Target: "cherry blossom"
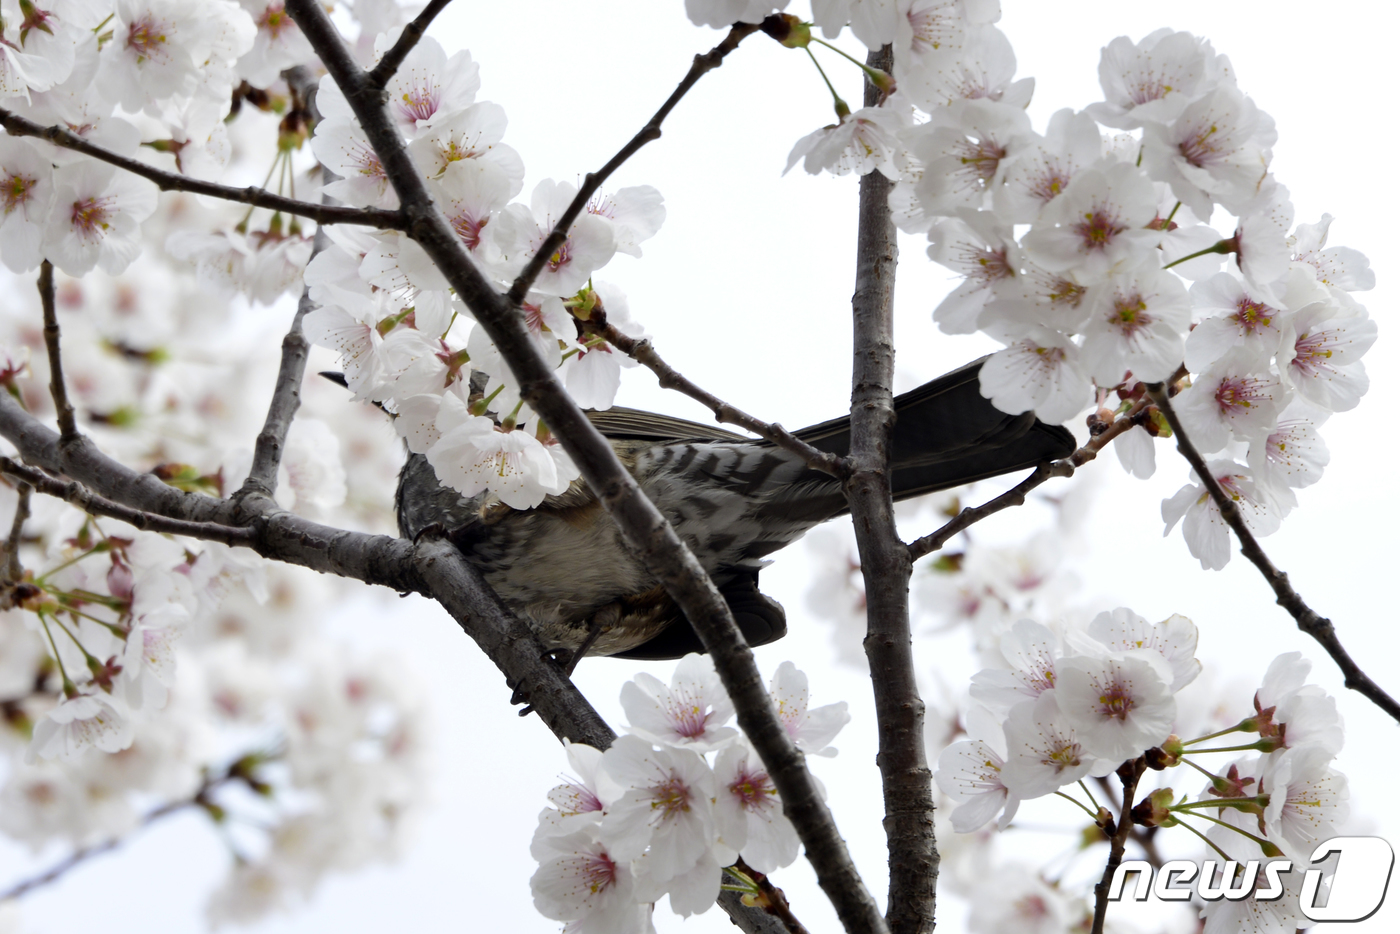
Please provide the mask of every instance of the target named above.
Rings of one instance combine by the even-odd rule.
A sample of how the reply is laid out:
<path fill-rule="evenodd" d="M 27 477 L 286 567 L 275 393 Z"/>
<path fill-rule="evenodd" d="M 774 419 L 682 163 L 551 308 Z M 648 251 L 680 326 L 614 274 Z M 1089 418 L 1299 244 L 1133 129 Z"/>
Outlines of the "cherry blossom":
<path fill-rule="evenodd" d="M 133 723 L 109 701 L 98 695 L 77 695 L 63 700 L 35 725 L 26 761 L 31 764 L 39 758 L 71 758 L 90 747 L 106 752 L 117 752 L 129 747 L 134 737 Z"/>
<path fill-rule="evenodd" d="M 1282 379 L 1310 402 L 1329 411 L 1346 411 L 1356 406 L 1370 385 L 1361 358 L 1377 339 L 1376 323 L 1363 314 L 1353 314 L 1327 303 L 1317 302 L 1300 309 L 1294 317 L 1283 338 L 1284 348 L 1278 357 Z"/>
<path fill-rule="evenodd" d="M 518 195 L 521 189 L 525 170 L 523 161 L 516 150 L 502 142 L 507 124 L 506 114 L 501 105 L 482 100 L 445 119 L 409 144 L 409 152 L 428 178 L 439 179 L 452 167 L 467 160 L 493 166 L 501 171 L 507 181 L 507 200 Z"/>
<path fill-rule="evenodd" d="M 96 267 L 110 274 L 119 274 L 133 262 L 141 249 L 137 237 L 141 223 L 154 212 L 158 200 L 154 184 L 103 164 L 89 161 L 60 167 L 54 173 L 54 208 L 49 216 L 42 247 L 47 258 L 68 275 L 80 276 Z"/>
<path fill-rule="evenodd" d="M 42 258 L 40 248 L 45 223 L 53 206 L 54 189 L 52 164 L 27 141 L 7 136 L 0 136 L 0 192 L 2 196 L 3 212 L 0 216 L 0 258 L 13 272 L 26 272 L 36 267 Z"/>
<path fill-rule="evenodd" d="M 1146 653 L 1116 658 L 1076 656 L 1057 661 L 1055 699 L 1088 755 L 1119 762 L 1139 756 L 1144 750 L 1160 744 L 1170 733 L 1176 710 L 1170 687 L 1171 669 L 1162 658 Z"/>
<path fill-rule="evenodd" d="M 1258 363 L 1257 359 L 1232 353 L 1220 359 L 1196 377 L 1191 386 L 1181 392 L 1175 405 L 1184 429 L 1203 455 L 1221 451 L 1232 439 L 1247 441 L 1270 434 L 1277 421 L 1279 413 L 1287 402 L 1287 392 L 1277 376 Z"/>
<path fill-rule="evenodd" d="M 493 242 L 501 257 L 503 268 L 511 277 L 523 267 L 544 242 L 577 193 L 576 186 L 567 182 L 556 182 L 547 179 L 538 184 L 532 194 L 530 206 L 510 204 L 493 221 Z M 564 242 L 551 255 L 534 283 L 535 288 L 547 294 L 569 296 L 584 286 L 590 276 L 609 261 L 616 251 L 617 243 L 613 225 L 602 217 L 584 212 L 573 223 Z"/>
<path fill-rule="evenodd" d="M 1283 841 L 1300 862 L 1307 858 L 1316 844 L 1336 834 L 1337 828 L 1349 816 L 1347 777 L 1329 766 L 1334 753 L 1319 745 L 1299 745 L 1266 757 L 1260 779 L 1260 791 L 1271 796 L 1262 818 L 1272 838 Z"/>
<path fill-rule="evenodd" d="M 633 896 L 635 883 L 629 862 L 616 858 L 592 830 L 581 830 L 571 834 L 545 837 L 537 841 L 531 853 L 542 863 L 530 881 L 535 907 L 547 918 L 578 923 L 570 929 L 585 934 L 644 934 L 650 926 L 650 906 L 638 903 Z"/>
<path fill-rule="evenodd" d="M 1247 285 L 1229 273 L 1220 273 L 1193 285 L 1190 291 L 1193 308 L 1204 317 L 1186 338 L 1185 361 L 1189 369 L 1199 372 L 1232 351 L 1265 368 L 1281 347 L 1285 328 L 1292 314 L 1270 304 L 1257 294 L 1252 294 Z"/>
<path fill-rule="evenodd" d="M 876 170 L 893 181 L 899 177 L 895 159 L 903 148 L 900 136 L 907 122 L 898 112 L 886 107 L 867 107 L 841 116 L 839 123 L 824 127 L 800 139 L 791 149 L 783 175 L 791 170 L 800 160 L 808 174 L 818 174 L 825 171 L 838 176 L 854 173 L 860 177 Z"/>
<path fill-rule="evenodd" d="M 1064 272 L 1081 284 L 1091 284 L 1138 267 L 1161 239 L 1162 233 L 1147 226 L 1156 215 L 1156 194 L 1147 178 L 1133 165 L 1121 163 L 1106 169 L 1086 169 L 1072 180 L 1061 195 L 1049 203 L 1022 242 L 1028 258 L 1051 272 Z"/>
<path fill-rule="evenodd" d="M 742 741 L 731 744 L 720 751 L 715 764 L 717 795 L 715 806 L 716 824 L 721 840 L 739 853 L 747 864 L 762 873 L 771 873 L 794 862 L 799 854 L 800 842 L 795 829 L 782 812 L 781 801 L 770 777 L 756 754 L 748 744 Z"/>
<path fill-rule="evenodd" d="M 845 700 L 813 708 L 809 707 L 808 676 L 789 661 L 784 661 L 777 668 L 770 682 L 769 691 L 778 712 L 778 717 L 796 746 L 806 754 L 828 758 L 836 756 L 837 750 L 829 744 L 851 718 Z"/>
<path fill-rule="evenodd" d="M 385 86 L 389 112 L 399 130 L 410 140 L 419 138 L 471 105 L 480 86 L 479 66 L 472 60 L 470 52 L 464 49 L 448 56 L 440 43 L 432 37 L 423 37 L 413 47 Z M 399 39 L 400 30 L 394 29 L 376 39 L 376 53 L 381 56 Z"/>
<path fill-rule="evenodd" d="M 1003 226 L 989 212 L 978 212 L 959 218 L 946 218 L 933 224 L 928 232 L 930 259 L 964 276 L 965 281 L 935 308 L 933 317 L 945 333 L 970 333 L 975 330 L 983 308 L 998 295 L 1013 286 L 1017 276 L 1020 254 L 1010 229 Z"/>
<path fill-rule="evenodd" d="M 1007 220 L 1017 223 L 1036 223 L 1045 206 L 1064 192 L 1079 172 L 1093 164 L 1101 155 L 1102 143 L 1097 125 L 1087 113 L 1064 109 L 1052 114 L 1044 137 L 1027 140 L 1018 152 L 1008 153 L 1002 165 L 1004 184 L 992 190 L 996 212 Z"/>
<path fill-rule="evenodd" d="M 1330 414 L 1314 408 L 1302 400 L 1295 400 L 1283 412 L 1267 438 L 1251 442 L 1247 459 L 1249 465 L 1261 481 L 1275 487 L 1302 488 L 1318 481 L 1331 456 L 1317 429 Z"/>
<path fill-rule="evenodd" d="M 1091 288 L 1085 299 L 1090 308 L 1081 357 L 1083 368 L 1102 386 L 1118 385 L 1129 371 L 1135 380 L 1161 381 L 1171 375 L 1180 364 L 1184 350 L 1183 333 L 1189 324 L 1190 306 L 1186 290 L 1174 276 L 1151 266 L 1145 266 Z"/>
<path fill-rule="evenodd" d="M 663 884 L 695 868 L 716 840 L 712 800 L 716 797 L 714 773 L 698 754 L 688 749 L 653 749 L 651 744 L 637 736 L 622 736 L 604 754 L 604 768 L 625 790 L 609 807 L 598 833 L 616 859 L 634 860 L 647 853 L 650 879 Z"/>
<path fill-rule="evenodd" d="M 928 122 L 905 132 L 904 138 L 912 155 L 924 163 L 922 176 L 914 188 L 926 212 L 933 215 L 952 215 L 961 207 L 983 208 L 993 192 L 1004 188 L 1003 164 L 1014 158 L 1031 134 L 1029 119 L 1022 109 L 988 100 L 972 100 L 959 110 L 956 120 L 940 111 Z"/>
<path fill-rule="evenodd" d="M 1219 570 L 1230 560 L 1232 534 L 1213 499 L 1203 486 L 1193 481 L 1161 504 L 1165 525 L 1164 536 L 1182 520 L 1183 535 L 1193 556 L 1197 557 L 1204 569 Z M 1238 506 L 1246 524 L 1255 535 L 1266 536 L 1279 528 L 1285 509 L 1270 491 L 1256 483 L 1249 468 L 1230 460 L 1216 459 L 1207 462 L 1207 467 L 1225 492 Z"/>
<path fill-rule="evenodd" d="M 1375 284 L 1375 274 L 1369 267 L 1369 260 L 1360 251 L 1347 247 L 1327 247 L 1328 231 L 1333 220 L 1332 214 L 1324 214 L 1317 224 L 1299 224 L 1289 241 L 1293 261 L 1310 267 L 1317 282 L 1347 291 L 1372 289 Z"/>
<path fill-rule="evenodd" d="M 1064 423 L 1085 408 L 1092 399 L 1090 380 L 1079 368 L 1079 347 L 1058 332 L 1033 326 L 1018 340 L 1014 340 L 987 360 L 979 373 L 981 392 L 998 408 L 1009 413 L 1034 411 L 1037 417 L 1048 423 Z"/>
<path fill-rule="evenodd" d="M 686 13 L 691 22 L 698 26 L 709 26 L 715 28 L 727 28 L 735 22 L 758 23 L 773 11 L 781 11 L 787 7 L 789 0 L 724 0 L 686 0 L 685 7 Z"/>
<path fill-rule="evenodd" d="M 1209 42 L 1184 32 L 1174 32 L 1165 28 L 1154 31 L 1135 44 L 1124 35 L 1114 39 L 1103 49 L 1099 69 L 1099 78 L 1106 100 L 1090 107 L 1090 112 L 1097 121 L 1107 126 L 1129 129 L 1149 124 L 1165 124 L 1173 122 L 1187 106 L 1222 82 L 1233 83 L 1228 59 L 1215 53 Z"/>
<path fill-rule="evenodd" d="M 678 662 L 669 688 L 653 676 L 642 672 L 622 686 L 621 705 L 628 719 L 630 732 L 658 744 L 706 752 L 725 746 L 740 734 L 725 724 L 734 716 L 734 709 L 708 655 L 690 654 Z"/>
<path fill-rule="evenodd" d="M 1022 109 L 1029 104 L 1034 90 L 1034 78 L 1014 80 L 1016 69 L 1015 53 L 1004 33 L 991 25 L 971 25 L 960 45 L 927 53 L 911 69 L 901 69 L 899 91 L 925 112 L 932 113 L 942 107 L 955 107 L 964 101 L 986 99 Z"/>
<path fill-rule="evenodd" d="M 985 708 L 972 707 L 966 717 L 969 734 L 975 738 L 947 746 L 939 756 L 934 777 L 939 788 L 960 804 L 953 811 L 951 817 L 953 828 L 959 833 L 969 833 L 981 827 L 1001 813 L 997 829 L 1003 829 L 1010 823 L 1019 807 L 1020 797 L 1010 792 L 1002 779 L 1007 757 L 1007 745 L 1001 726 Z"/>

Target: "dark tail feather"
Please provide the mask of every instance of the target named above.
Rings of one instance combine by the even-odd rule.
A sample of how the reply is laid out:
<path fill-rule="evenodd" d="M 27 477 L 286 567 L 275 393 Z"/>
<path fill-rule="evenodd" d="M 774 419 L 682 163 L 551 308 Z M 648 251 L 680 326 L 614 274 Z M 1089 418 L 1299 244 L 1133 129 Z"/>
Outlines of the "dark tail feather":
<path fill-rule="evenodd" d="M 999 411 L 980 392 L 978 379 L 981 359 L 894 398 L 897 419 L 893 437 L 894 491 L 896 499 L 907 498 L 1034 466 L 1043 461 L 1069 456 L 1077 447 L 1073 435 L 1064 428 L 1039 422 L 1030 411 L 1016 416 Z M 845 455 L 850 447 L 850 417 L 841 417 L 796 432 L 796 436 L 824 451 Z"/>

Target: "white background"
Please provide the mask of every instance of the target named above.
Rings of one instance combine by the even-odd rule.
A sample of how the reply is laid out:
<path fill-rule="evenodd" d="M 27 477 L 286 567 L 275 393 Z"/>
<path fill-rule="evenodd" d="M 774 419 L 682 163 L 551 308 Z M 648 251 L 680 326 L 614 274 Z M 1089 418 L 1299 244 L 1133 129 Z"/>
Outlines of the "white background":
<path fill-rule="evenodd" d="M 1051 112 L 1096 101 L 1099 47 L 1121 33 L 1136 39 L 1162 25 L 1204 35 L 1232 59 L 1240 86 L 1279 124 L 1273 169 L 1292 192 L 1299 222 L 1334 213 L 1332 243 L 1357 247 L 1371 257 L 1380 286 L 1360 297 L 1380 324 L 1381 338 L 1366 360 L 1373 388 L 1358 410 L 1334 417 L 1324 428 L 1333 464 L 1265 548 L 1383 686 L 1400 693 L 1395 603 L 1396 553 L 1390 532 L 1400 514 L 1395 481 L 1395 245 L 1394 16 L 1379 3 L 1221 0 L 1167 4 L 1004 0 L 1001 26 L 1017 49 L 1020 75 L 1038 79 L 1030 116 L 1039 130 Z M 622 168 L 611 186 L 654 184 L 667 198 L 668 220 L 641 262 L 620 256 L 601 276 L 622 285 L 661 353 L 680 370 L 750 412 L 794 427 L 834 416 L 847 408 L 856 181 L 780 173 L 792 142 L 830 120 L 829 101 L 805 56 L 757 35 L 700 83 L 665 124 L 665 135 Z M 536 719 L 516 718 L 501 676 L 442 612 L 421 600 L 371 594 L 328 628 L 368 650 L 385 645 L 408 655 L 435 700 L 436 777 L 433 808 L 398 862 L 327 882 L 302 910 L 264 922 L 262 931 L 496 930 L 555 932 L 530 906 L 528 840 L 545 793 L 566 766 L 558 744 Z M 482 66 L 482 98 L 502 103 L 511 121 L 506 140 L 526 158 L 527 190 L 544 177 L 573 179 L 602 164 L 645 120 L 718 33 L 689 25 L 679 0 L 538 0 L 508 4 L 458 0 L 431 30 L 449 50 L 467 46 Z M 1396 725 L 1344 687 L 1328 659 L 1293 626 L 1255 570 L 1238 556 L 1222 573 L 1202 572 L 1177 533 L 1163 539 L 1158 504 L 1185 480 L 1185 464 L 1162 444 L 1153 481 L 1132 481 L 1110 456 L 1086 469 L 1102 488 L 1092 522 L 1094 548 L 1078 570 L 1102 609 L 1125 603 L 1153 620 L 1181 611 L 1201 627 L 1200 657 L 1224 674 L 1254 681 L 1278 652 L 1300 650 L 1315 661 L 1314 678 L 1337 696 L 1347 722 L 1347 745 L 1335 765 L 1350 776 L 1354 808 L 1374 821 L 1374 832 L 1400 842 L 1400 808 L 1394 797 Z M 188 814 L 151 829 L 115 855 L 95 860 L 24 903 L 24 931 L 193 931 L 203 929 L 203 900 L 227 869 L 227 853 L 202 818 Z M 847 699 L 855 719 L 838 741 L 840 758 L 815 762 L 860 870 L 882 904 L 886 882 L 869 686 L 848 669 L 834 669 L 826 624 L 811 620 L 804 606 L 808 552 L 799 544 L 764 573 L 764 587 L 788 609 L 790 636 L 757 652 L 765 673 L 787 658 L 812 674 L 816 703 Z M 905 238 L 897 297 L 899 364 L 910 386 L 993 349 L 986 339 L 940 335 L 929 314 L 954 281 L 924 258 L 920 241 Z M 812 932 L 840 929 L 802 862 L 775 877 Z M 615 726 L 617 690 L 638 663 L 590 659 L 576 675 L 581 687 Z M 922 669 L 960 685 L 970 669 L 964 633 L 919 643 Z M 705 411 L 633 372 L 619 402 L 704 420 Z M 17 879 L 54 860 L 0 847 L 0 880 Z M 727 931 L 730 923 L 718 911 L 683 924 L 663 907 L 656 915 L 661 930 Z M 1037 810 L 1026 820 L 1071 831 L 1079 822 L 1068 806 Z M 1352 931 L 1400 930 L 1400 896 L 1377 916 Z M 1014 539 L 1023 520 L 1008 513 L 986 522 L 983 538 Z M 1021 854 L 1032 861 L 1066 849 L 1071 839 L 1038 836 Z M 859 99 L 857 75 L 828 56 L 830 71 L 853 105 Z M 940 912 L 940 931 L 961 931 L 961 908 L 950 904 Z M 1095 875 L 1104 855 L 1100 846 L 1066 882 Z"/>

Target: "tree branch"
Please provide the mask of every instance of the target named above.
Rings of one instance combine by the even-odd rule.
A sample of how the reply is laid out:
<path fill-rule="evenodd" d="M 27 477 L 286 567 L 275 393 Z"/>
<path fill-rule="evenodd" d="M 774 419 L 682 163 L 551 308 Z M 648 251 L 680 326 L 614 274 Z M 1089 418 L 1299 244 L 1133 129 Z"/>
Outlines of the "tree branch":
<path fill-rule="evenodd" d="M 923 738 L 924 704 L 919 694 L 914 667 L 908 599 L 912 560 L 896 529 L 893 509 L 890 458 L 895 415 L 892 390 L 894 369 L 893 306 L 898 250 L 889 204 L 892 183 L 877 171 L 860 178 L 855 291 L 852 300 L 854 330 L 849 475 L 845 483 L 866 590 L 868 626 L 864 644 L 870 667 L 879 737 L 876 761 L 882 777 L 890 878 L 886 921 L 894 934 L 925 934 L 933 930 L 938 856 L 934 834 L 934 798 Z M 867 64 L 890 72 L 894 55 L 888 46 L 870 53 Z M 876 105 L 880 92 L 867 82 L 866 106 Z"/>
<path fill-rule="evenodd" d="M 809 467 L 842 478 L 845 474 L 845 459 L 818 449 L 797 438 L 779 424 L 764 422 L 713 395 L 682 375 L 662 359 L 648 339 L 636 340 L 621 332 L 604 318 L 601 322 L 591 319 L 583 323 L 585 330 L 598 335 L 653 372 L 662 388 L 676 390 L 706 406 L 715 414 L 716 421 L 739 426 L 802 458 Z"/>
<path fill-rule="evenodd" d="M 852 862 L 847 849 L 802 757 L 781 723 L 749 649 L 727 605 L 704 570 L 618 460 L 612 448 L 563 389 L 530 336 L 519 309 L 487 283 L 435 204 L 384 108 L 382 91 L 370 87 L 323 8 L 314 0 L 287 0 L 286 6 L 341 89 L 376 152 L 410 222 L 407 231 L 434 262 L 492 340 L 515 376 L 524 401 L 545 420 L 648 571 L 656 577 L 699 634 L 737 711 L 739 723 L 763 761 L 824 889 L 849 932 L 884 932 L 885 924 Z"/>
<path fill-rule="evenodd" d="M 406 57 L 418 43 L 435 17 L 447 7 L 451 0 L 431 0 L 414 20 L 405 25 L 398 39 L 368 74 L 367 79 L 370 86 L 382 89 L 394 75 Z"/>
<path fill-rule="evenodd" d="M 9 583 L 18 583 L 24 574 L 19 558 L 19 551 L 22 540 L 23 528 L 30 515 L 30 500 L 33 487 L 29 484 L 22 481 L 17 484 L 17 501 L 9 535 L 5 543 L 6 564 L 4 570 L 4 580 Z"/>
<path fill-rule="evenodd" d="M 380 209 L 322 205 L 281 196 L 255 186 L 238 188 L 205 181 L 158 169 L 136 159 L 119 155 L 90 143 L 61 126 L 44 127 L 0 107 L 0 124 L 11 136 L 24 136 L 42 139 L 56 146 L 78 152 L 125 170 L 153 182 L 162 191 L 175 190 L 204 195 L 308 218 L 320 224 L 348 223 L 383 229 L 403 230 L 408 222 L 401 212 Z"/>
<path fill-rule="evenodd" d="M 271 496 L 276 490 L 278 473 L 288 431 L 300 405 L 301 391 L 310 345 L 302 329 L 303 318 L 315 308 L 309 285 L 305 285 L 291 324 L 283 340 L 278 375 L 264 425 L 255 442 L 252 465 L 238 496 L 246 496 L 256 491 Z M 326 249 L 329 239 L 323 228 L 318 227 L 313 242 L 311 259 Z M 319 122 L 319 115 L 313 103 L 308 104 L 313 122 Z M 328 181 L 337 177 L 328 169 L 322 168 L 323 180 Z"/>
<path fill-rule="evenodd" d="M 50 390 L 56 413 L 61 438 L 66 441 L 78 435 L 76 424 L 74 410 L 68 399 L 61 358 L 60 329 L 56 317 L 54 294 L 53 266 L 47 259 L 40 263 L 40 272 L 37 285 L 41 300 L 44 325 L 43 330 L 50 372 Z"/>
<path fill-rule="evenodd" d="M 977 522 L 1007 508 L 1024 504 L 1026 495 L 1052 477 L 1071 477 L 1076 469 L 1095 459 L 1100 451 L 1112 440 L 1138 424 L 1137 416 L 1147 408 L 1147 400 L 1143 399 L 1136 403 L 1132 409 L 1094 434 L 1096 427 L 1105 425 L 1096 412 L 1089 417 L 1092 439 L 1070 456 L 1058 461 L 1041 463 L 1017 486 L 979 506 L 964 508 L 956 517 L 934 532 L 915 540 L 908 546 L 911 559 L 916 560 L 940 549 L 954 536 Z"/>
<path fill-rule="evenodd" d="M 20 481 L 21 491 L 30 487 L 46 495 L 66 501 L 91 515 L 117 519 L 144 531 L 178 535 L 204 540 L 216 541 L 232 547 L 252 545 L 256 537 L 254 529 L 230 526 L 209 522 L 193 522 L 175 519 L 125 506 L 100 497 L 75 481 L 63 482 L 40 470 L 17 463 L 7 457 L 0 456 L 0 472 Z"/>
<path fill-rule="evenodd" d="M 568 230 L 587 205 L 589 200 L 607 178 L 633 154 L 662 135 L 661 124 L 683 97 L 705 73 L 720 66 L 724 58 L 737 47 L 742 40 L 760 29 L 758 24 L 735 23 L 723 41 L 708 53 L 695 56 L 692 67 L 670 96 L 635 136 L 598 171 L 586 174 L 578 193 L 539 248 L 510 287 L 506 298 L 512 306 L 518 306 L 525 299 L 530 287 L 549 260 L 568 238 Z"/>
<path fill-rule="evenodd" d="M 1241 553 L 1257 567 L 1276 595 L 1276 602 L 1294 618 L 1299 629 L 1313 638 L 1326 650 L 1344 675 L 1344 685 L 1369 699 L 1400 723 L 1400 704 L 1367 676 L 1345 649 L 1335 631 L 1333 623 L 1310 608 L 1289 582 L 1288 575 L 1274 566 L 1247 525 L 1237 504 L 1222 488 L 1185 432 L 1170 402 L 1167 385 L 1159 383 L 1146 386 L 1148 394 L 1167 419 L 1176 437 L 1178 450 L 1189 463 L 1239 540 Z"/>
<path fill-rule="evenodd" d="M 1101 881 L 1095 885 L 1095 907 L 1091 934 L 1103 934 L 1112 876 L 1120 864 L 1126 848 L 1126 842 L 1132 828 L 1131 811 L 1137 784 L 1146 767 L 1144 759 L 1140 757 L 1120 766 L 1117 773 L 1123 785 L 1122 803 L 1118 820 L 1110 840 L 1110 853 Z"/>

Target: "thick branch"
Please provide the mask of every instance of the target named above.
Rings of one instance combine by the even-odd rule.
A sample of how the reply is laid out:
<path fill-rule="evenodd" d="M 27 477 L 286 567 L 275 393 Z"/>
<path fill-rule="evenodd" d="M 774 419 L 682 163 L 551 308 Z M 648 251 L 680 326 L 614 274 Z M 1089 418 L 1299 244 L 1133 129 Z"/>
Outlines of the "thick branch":
<path fill-rule="evenodd" d="M 882 779 L 890 877 L 886 919 L 892 933 L 925 934 L 933 929 L 938 856 L 934 835 L 934 799 L 923 739 L 924 704 L 918 692 L 913 657 L 908 598 L 912 560 L 895 527 L 891 483 L 890 452 L 895 415 L 892 390 L 894 369 L 893 306 L 898 249 L 888 201 L 892 183 L 877 171 L 860 178 L 856 284 L 852 301 L 854 329 L 849 475 L 846 486 L 866 590 L 868 630 L 864 643 L 872 677 L 879 737 L 877 760 Z M 869 54 L 870 66 L 891 71 L 892 53 L 889 46 Z M 875 105 L 880 93 L 867 83 L 866 104 Z"/>
<path fill-rule="evenodd" d="M 59 147 L 82 153 L 152 181 L 162 191 L 175 190 L 195 193 L 308 218 L 322 224 L 347 223 L 383 229 L 404 229 L 407 221 L 401 212 L 380 209 L 322 205 L 277 195 L 258 187 L 235 188 L 157 169 L 136 159 L 122 156 L 90 143 L 61 126 L 44 127 L 0 107 L 0 124 L 11 136 L 26 136 L 45 140 Z"/>
<path fill-rule="evenodd" d="M 916 560 L 940 549 L 954 536 L 977 522 L 1009 507 L 1024 505 L 1027 494 L 1052 477 L 1071 477 L 1077 468 L 1095 459 L 1100 451 L 1111 441 L 1137 424 L 1135 417 L 1147 407 L 1146 399 L 1139 401 L 1130 411 L 1110 423 L 1070 456 L 1061 460 L 1039 464 L 1028 477 L 1015 487 L 979 506 L 964 508 L 956 517 L 934 532 L 916 540 L 908 546 L 911 559 Z M 1090 416 L 1091 429 L 1105 424 L 1095 414 Z"/>
<path fill-rule="evenodd" d="M 43 330 L 50 373 L 50 390 L 62 439 L 66 440 L 77 435 L 77 431 L 74 410 L 68 399 L 62 365 L 60 341 L 60 328 L 56 317 L 53 266 L 47 259 L 41 262 L 37 287 L 40 294 L 44 324 Z"/>
<path fill-rule="evenodd" d="M 715 415 L 717 421 L 739 426 L 802 458 L 809 467 L 840 478 L 845 476 L 845 460 L 839 456 L 819 450 L 794 436 L 779 424 L 764 422 L 728 403 L 694 383 L 673 368 L 660 357 L 648 339 L 638 341 L 624 334 L 608 322 L 584 322 L 585 329 L 600 336 L 654 373 L 663 389 L 676 390 L 708 407 Z"/>
<path fill-rule="evenodd" d="M 737 22 L 723 41 L 708 53 L 695 56 L 692 67 L 670 96 L 636 135 L 599 170 L 586 175 L 576 196 L 560 218 L 552 231 L 513 283 L 506 297 L 512 306 L 517 306 L 523 301 L 531 286 L 548 261 L 567 240 L 569 229 L 604 181 L 633 154 L 662 135 L 661 124 L 683 97 L 705 73 L 720 66 L 724 58 L 737 47 L 744 38 L 759 30 L 760 25 Z"/>
<path fill-rule="evenodd" d="M 398 39 L 369 73 L 367 77 L 368 82 L 372 87 L 384 88 L 407 56 L 418 43 L 435 17 L 447 7 L 451 0 L 431 0 L 414 20 L 405 25 Z"/>
<path fill-rule="evenodd" d="M 618 460 L 611 447 L 562 388 L 531 337 L 519 309 L 482 277 L 459 239 L 435 205 L 384 108 L 382 92 L 371 87 L 322 8 L 315 0 L 287 0 L 286 6 L 345 95 L 380 160 L 410 222 L 408 230 L 441 271 L 501 353 L 521 389 L 521 395 L 553 431 L 631 547 L 688 618 L 704 643 L 738 712 L 739 723 L 755 747 L 783 801 L 785 812 L 797 829 L 822 886 L 849 931 L 884 931 L 883 919 L 864 886 L 801 755 L 782 726 L 749 649 L 726 604 L 704 570 Z"/>
<path fill-rule="evenodd" d="M 40 470 L 17 463 L 7 457 L 0 456 L 0 472 L 20 481 L 22 492 L 30 487 L 42 493 L 65 501 L 92 515 L 117 519 L 144 531 L 180 535 L 198 539 L 215 541 L 230 546 L 252 546 L 257 535 L 252 528 L 234 527 L 211 522 L 193 522 L 168 518 L 162 515 L 131 508 L 100 497 L 75 481 L 63 482 Z"/>
<path fill-rule="evenodd" d="M 1144 759 L 1139 758 L 1121 765 L 1117 773 L 1123 784 L 1122 803 L 1118 820 L 1110 840 L 1110 853 L 1101 881 L 1095 885 L 1095 908 L 1091 934 L 1103 934 L 1112 876 L 1120 864 L 1126 848 L 1126 843 L 1132 828 L 1131 811 L 1137 784 L 1146 767 Z"/>
<path fill-rule="evenodd" d="M 1241 553 L 1257 567 L 1276 595 L 1276 602 L 1294 618 L 1299 629 L 1313 638 L 1325 649 L 1343 673 L 1345 686 L 1362 694 L 1400 723 L 1400 704 L 1364 673 L 1340 642 L 1332 622 L 1310 608 L 1289 582 L 1288 575 L 1274 566 L 1247 525 L 1243 515 L 1234 499 L 1224 491 L 1184 431 L 1170 401 L 1166 384 L 1148 384 L 1148 394 L 1167 419 L 1176 437 L 1178 450 L 1189 463 L 1239 540 Z"/>

